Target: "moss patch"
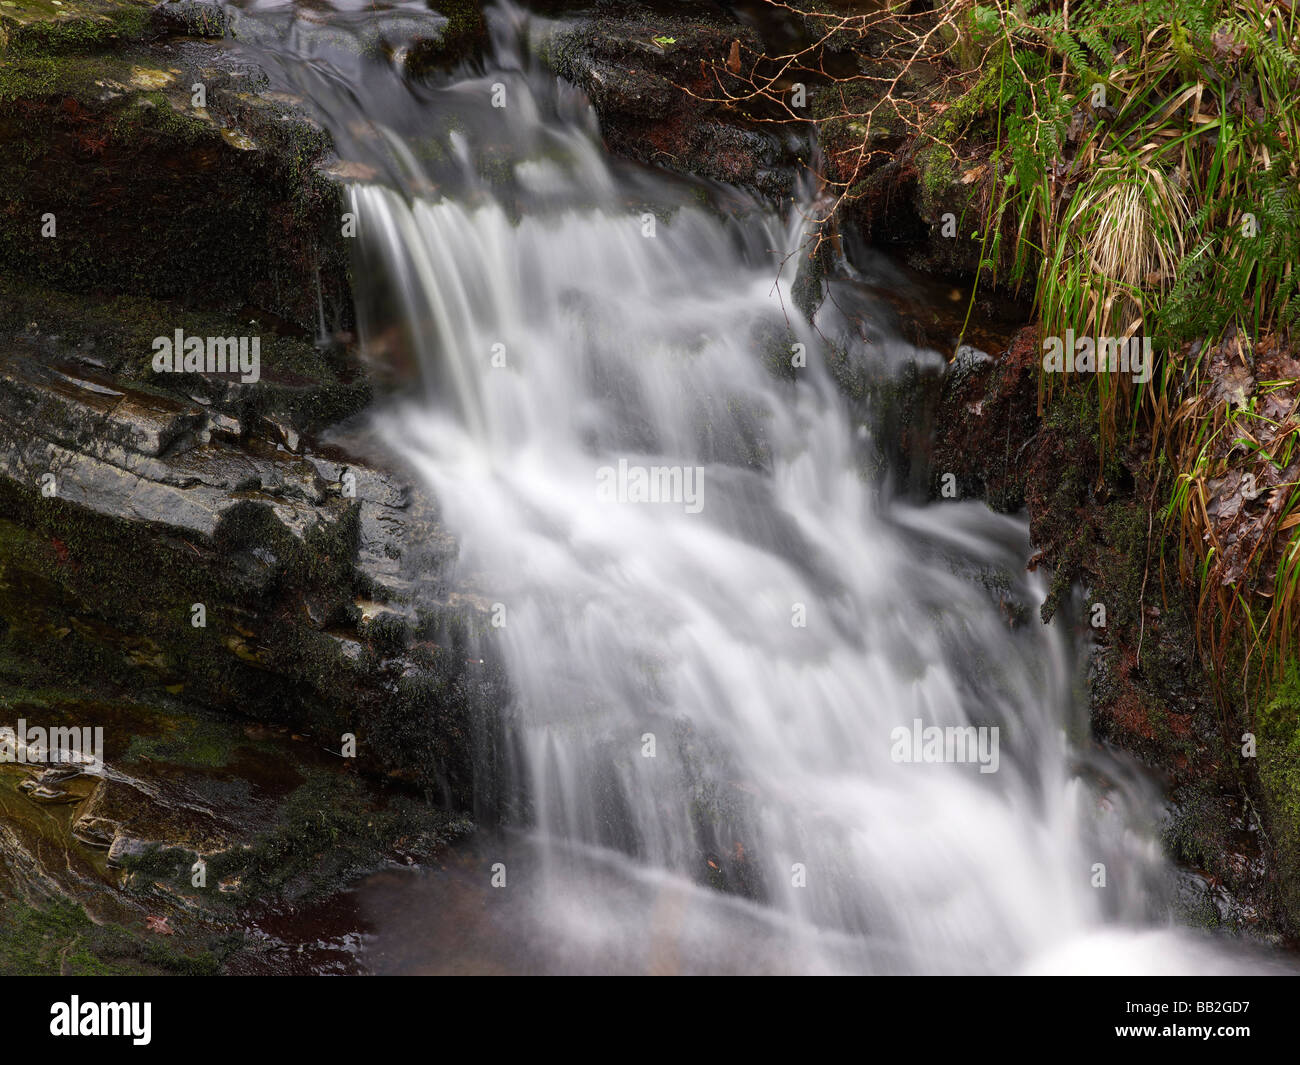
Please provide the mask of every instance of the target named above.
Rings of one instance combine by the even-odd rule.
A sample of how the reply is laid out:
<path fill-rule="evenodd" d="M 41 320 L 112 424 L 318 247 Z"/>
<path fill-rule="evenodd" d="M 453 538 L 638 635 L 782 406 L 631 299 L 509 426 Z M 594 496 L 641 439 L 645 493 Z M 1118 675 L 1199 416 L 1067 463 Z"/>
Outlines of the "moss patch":
<path fill-rule="evenodd" d="M 153 36 L 152 3 L 148 0 L 64 0 L 57 4 L 50 0 L 13 0 L 0 8 L 0 54 L 10 58 L 90 52 Z"/>
<path fill-rule="evenodd" d="M 156 393 L 186 399 L 193 396 L 207 397 L 216 408 L 248 422 L 256 414 L 285 416 L 301 430 L 314 430 L 362 410 L 372 397 L 369 382 L 343 352 L 309 342 L 270 317 L 234 319 L 229 315 L 192 310 L 177 302 L 122 295 L 89 300 L 83 295 L 0 275 L 0 339 L 10 337 L 50 357 L 82 357 L 101 363 L 116 377 Z M 259 336 L 261 380 L 230 390 L 222 383 L 198 374 L 154 373 L 152 338 L 172 335 L 177 328 L 189 336 Z"/>
<path fill-rule="evenodd" d="M 214 944 L 216 950 L 196 949 L 171 940 L 156 939 L 147 933 L 134 933 L 116 925 L 94 923 L 81 906 L 65 899 L 34 906 L 12 900 L 0 907 L 0 976 L 28 975 L 114 976 L 135 975 L 214 975 L 219 971 L 224 950 Z"/>
<path fill-rule="evenodd" d="M 320 312 L 317 294 L 325 301 L 325 316 L 346 327 L 352 316 L 346 282 L 347 255 L 340 232 L 341 191 L 316 168 L 331 145 L 321 130 L 285 108 L 250 94 L 229 76 L 200 69 L 169 47 L 133 45 L 113 51 L 51 55 L 42 51 L 7 56 L 0 69 L 0 260 L 14 276 L 83 294 L 119 292 L 182 300 L 188 307 L 233 310 L 258 306 L 302 329 L 315 328 Z M 192 107 L 191 86 L 205 83 L 208 108 Z"/>
<path fill-rule="evenodd" d="M 1257 714 L 1257 769 L 1267 818 L 1279 864 L 1281 900 L 1295 927 L 1300 927 L 1300 663 L 1292 662 L 1276 694 Z"/>
<path fill-rule="evenodd" d="M 281 901 L 300 903 L 319 900 L 375 868 L 395 851 L 414 860 L 428 858 L 471 827 L 466 819 L 443 813 L 415 799 L 397 795 L 378 801 L 352 774 L 321 770 L 311 772 L 305 782 L 281 805 L 276 826 L 251 841 L 249 845 L 206 856 L 209 881 L 226 883 L 228 889 L 213 898 L 213 904 L 259 908 Z M 124 868 L 149 880 L 161 880 L 183 890 L 188 884 L 195 853 L 183 848 L 156 847 L 124 861 Z"/>

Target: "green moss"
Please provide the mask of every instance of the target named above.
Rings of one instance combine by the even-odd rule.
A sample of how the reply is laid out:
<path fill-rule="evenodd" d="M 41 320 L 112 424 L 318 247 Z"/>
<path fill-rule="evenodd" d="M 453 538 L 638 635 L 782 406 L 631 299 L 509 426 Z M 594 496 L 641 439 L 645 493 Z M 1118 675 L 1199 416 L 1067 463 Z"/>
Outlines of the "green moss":
<path fill-rule="evenodd" d="M 903 134 L 906 126 L 893 100 L 883 98 L 878 84 L 871 81 L 851 81 L 825 88 L 815 93 L 811 109 L 813 117 L 819 124 L 821 135 L 826 145 L 833 150 L 842 150 L 852 144 L 858 144 L 868 137 L 874 142 Z"/>
<path fill-rule="evenodd" d="M 956 165 L 951 151 L 942 143 L 934 142 L 918 154 L 917 162 L 921 173 L 921 185 L 927 196 L 932 201 L 939 199 L 956 177 Z"/>
<path fill-rule="evenodd" d="M 931 133 L 953 147 L 966 133 L 991 132 L 996 122 L 999 97 L 1004 83 L 1002 65 L 1005 61 L 1005 52 L 996 50 L 987 57 L 980 77 L 970 89 L 952 101 L 932 127 Z"/>
<path fill-rule="evenodd" d="M 758 352 L 768 372 L 778 379 L 792 381 L 797 378 L 797 369 L 793 363 L 793 351 L 797 338 L 787 324 L 778 318 L 763 318 L 753 324 L 750 335 L 752 349 Z"/>
<path fill-rule="evenodd" d="M 313 770 L 278 811 L 276 827 L 259 835 L 251 844 L 205 856 L 209 882 L 224 882 L 234 888 L 214 897 L 213 902 L 242 907 L 249 904 L 268 905 L 280 899 L 303 903 L 327 896 L 382 863 L 395 847 L 425 859 L 470 828 L 467 820 L 443 813 L 414 799 L 398 795 L 378 803 L 353 775 L 335 770 Z M 156 846 L 124 860 L 124 868 L 149 880 L 164 880 L 182 888 L 188 884 L 195 853 L 185 848 Z"/>
<path fill-rule="evenodd" d="M 94 923 L 81 906 L 68 900 L 56 900 L 36 906 L 10 900 L 0 908 L 0 975 L 51 975 L 102 976 L 183 974 L 188 975 L 214 975 L 220 970 L 222 953 L 201 949 L 190 953 L 173 943 L 155 940 L 147 932 L 135 933 L 116 925 Z"/>
<path fill-rule="evenodd" d="M 191 107 L 188 81 L 174 57 L 133 45 L 110 53 L 15 56 L 0 66 L 0 220 L 0 261 L 11 274 L 73 292 L 124 293 L 184 301 L 188 307 L 229 310 L 259 307 L 305 331 L 318 328 L 318 291 L 329 317 L 345 327 L 351 322 L 347 247 L 339 231 L 341 189 L 315 168 L 329 147 L 329 136 L 291 111 L 245 90 L 257 87 L 233 81 L 208 85 L 208 112 Z M 55 216 L 58 232 L 52 237 L 41 233 L 46 214 Z M 232 130 L 255 148 L 241 149 L 228 141 Z"/>
<path fill-rule="evenodd" d="M 82 295 L 0 274 L 0 336 L 76 337 L 78 354 L 98 356 L 112 373 L 144 390 L 184 399 L 206 395 L 216 408 L 246 420 L 259 414 L 284 416 L 304 430 L 312 430 L 358 412 L 370 401 L 371 389 L 365 377 L 351 376 L 336 354 L 295 335 L 274 332 L 275 322 L 233 321 L 228 315 L 189 310 L 169 301 L 122 295 L 89 300 Z M 192 336 L 259 335 L 260 339 L 262 379 L 239 388 L 234 396 L 199 374 L 156 374 L 152 367 L 154 336 L 169 336 L 177 327 Z"/>
<path fill-rule="evenodd" d="M 50 678 L 116 687 L 128 693 L 157 693 L 164 687 L 184 684 L 186 699 L 198 705 L 236 709 L 248 716 L 338 735 L 348 715 L 347 691 L 329 637 L 298 625 L 283 604 L 293 601 L 297 580 L 310 577 L 316 566 L 333 566 L 330 582 L 314 587 L 313 596 L 327 609 L 350 598 L 349 553 L 333 551 L 330 562 L 307 558 L 316 551 L 296 542 L 278 582 L 265 589 L 245 586 L 223 554 L 198 565 L 192 546 L 161 536 L 142 540 L 131 524 L 105 519 L 60 501 L 36 499 L 8 484 L 0 486 L 0 513 L 21 520 L 32 532 L 9 535 L 0 545 L 4 626 L 0 647 L 40 664 Z M 208 606 L 208 627 L 195 629 L 190 623 L 190 605 L 197 601 Z M 253 625 L 257 635 L 245 638 L 240 628 Z"/>
<path fill-rule="evenodd" d="M 229 764 L 236 746 L 244 739 L 235 726 L 207 719 L 188 718 L 169 722 L 170 727 L 162 734 L 154 736 L 133 736 L 125 757 L 126 762 L 144 759 L 192 768 L 218 768 Z"/>
<path fill-rule="evenodd" d="M 1268 828 L 1272 837 L 1274 853 L 1280 867 L 1280 899 L 1294 927 L 1300 927 L 1300 662 L 1293 660 L 1273 697 L 1258 711 L 1255 726 L 1257 738 L 1257 769 Z"/>
<path fill-rule="evenodd" d="M 9 58 L 62 55 L 91 52 L 150 37 L 154 33 L 150 3 L 140 0 L 66 0 L 57 6 L 47 0 L 16 0 L 16 5 L 0 10 L 0 28 L 4 29 L 8 38 L 7 49 L 0 49 Z"/>
<path fill-rule="evenodd" d="M 474 39 L 485 32 L 485 22 L 482 11 L 482 5 L 476 0 L 437 0 L 435 8 L 448 19 L 447 36 L 455 40 L 466 41 Z"/>
<path fill-rule="evenodd" d="M 817 240 L 811 255 L 800 255 L 798 267 L 791 291 L 793 301 L 796 307 L 808 321 L 812 321 L 825 296 L 825 281 L 834 264 L 831 239 Z"/>
<path fill-rule="evenodd" d="M 953 149 L 941 141 L 933 141 L 918 152 L 914 161 L 918 174 L 918 205 L 921 217 L 932 224 L 941 224 L 944 214 L 951 213 L 956 217 L 956 233 L 946 236 L 940 244 L 950 249 L 954 256 L 959 254 L 959 249 L 968 248 L 966 254 L 971 254 L 974 245 L 958 239 L 968 234 L 975 225 L 969 219 L 975 205 L 976 185 L 965 186 L 957 182 L 958 167 Z"/>

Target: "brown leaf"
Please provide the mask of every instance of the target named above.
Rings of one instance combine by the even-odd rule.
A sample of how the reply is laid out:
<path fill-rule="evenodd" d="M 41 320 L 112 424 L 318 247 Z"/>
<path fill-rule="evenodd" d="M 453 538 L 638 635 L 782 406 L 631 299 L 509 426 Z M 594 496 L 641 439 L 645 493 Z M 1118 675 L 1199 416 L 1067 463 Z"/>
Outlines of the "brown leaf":
<path fill-rule="evenodd" d="M 1221 28 L 1215 30 L 1211 36 L 1211 40 L 1216 53 L 1220 57 L 1229 56 L 1234 59 L 1240 58 L 1247 50 L 1246 43 L 1239 41 L 1225 29 Z"/>
<path fill-rule="evenodd" d="M 1300 379 L 1300 361 L 1287 352 L 1283 351 L 1258 360 L 1257 367 L 1259 377 L 1263 380 L 1293 380 Z"/>
<path fill-rule="evenodd" d="M 741 42 L 736 38 L 732 43 L 726 65 L 729 71 L 737 75 L 741 69 Z"/>

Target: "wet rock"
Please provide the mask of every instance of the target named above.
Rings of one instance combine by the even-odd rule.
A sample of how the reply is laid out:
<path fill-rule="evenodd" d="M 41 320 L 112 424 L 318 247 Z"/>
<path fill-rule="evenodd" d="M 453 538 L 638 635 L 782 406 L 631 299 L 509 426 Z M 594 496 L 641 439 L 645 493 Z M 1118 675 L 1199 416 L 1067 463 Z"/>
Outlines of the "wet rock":
<path fill-rule="evenodd" d="M 789 195 L 796 172 L 795 144 L 770 132 L 737 106 L 713 101 L 723 95 L 717 79 L 734 88 L 739 85 L 724 66 L 737 40 L 752 55 L 763 47 L 756 31 L 719 13 L 711 15 L 668 14 L 634 5 L 605 6 L 557 23 L 538 50 L 558 75 L 584 90 L 596 111 L 606 144 L 614 152 L 642 162 L 743 187 L 777 198 Z"/>
<path fill-rule="evenodd" d="M 80 801 L 80 797 L 74 793 L 56 786 L 30 780 L 19 785 L 19 790 L 24 792 L 33 802 L 45 804 L 64 803 L 74 803 Z"/>
<path fill-rule="evenodd" d="M 301 338 L 271 331 L 257 321 L 201 312 L 178 311 L 173 305 L 140 297 L 120 297 L 109 302 L 89 300 L 69 292 L 26 283 L 0 273 L 0 351 L 46 367 L 42 397 L 60 383 L 68 399 L 84 408 L 67 414 L 71 420 L 60 440 L 81 429 L 79 438 L 104 437 L 97 456 L 111 459 L 123 450 L 156 455 L 210 441 L 212 432 L 237 437 L 259 417 L 277 424 L 281 444 L 285 433 L 302 434 L 354 414 L 371 399 L 371 388 L 351 355 L 324 348 Z M 251 333 L 257 340 L 257 380 L 244 382 L 239 373 L 156 369 L 154 358 L 159 338 L 174 342 L 178 328 L 184 338 L 221 340 Z M 122 432 L 148 434 L 149 440 L 123 439 Z M 20 396 L 9 402 L 10 412 L 21 416 Z"/>
<path fill-rule="evenodd" d="M 4 392 L 0 400 L 0 417 L 46 425 L 59 439 L 72 443 L 84 443 L 100 457 L 108 459 L 133 453 L 154 458 L 175 440 L 203 419 L 201 414 L 160 398 L 133 396 L 99 381 L 92 374 L 78 374 L 75 369 L 57 369 L 28 362 L 20 368 L 16 364 L 0 369 Z"/>
<path fill-rule="evenodd" d="M 1035 362 L 1037 355 L 1037 334 L 1027 328 L 1016 335 L 1008 348 L 993 358 L 972 349 L 961 353 L 949 364 L 943 377 L 935 423 L 938 430 L 932 462 L 936 485 L 944 474 L 954 475 L 959 498 L 982 497 L 999 510 L 1014 511 L 1023 504 L 1027 471 L 1026 454 L 1033 448 L 1039 425 L 1036 403 Z M 1008 447 L 1007 440 L 1015 440 L 1015 448 Z"/>
<path fill-rule="evenodd" d="M 504 697 L 501 683 L 479 684 L 469 699 L 456 688 L 471 656 L 455 646 L 456 634 L 485 629 L 483 607 L 471 596 L 459 596 L 450 569 L 458 551 L 426 493 L 377 465 L 382 451 L 337 433 L 320 454 L 282 418 L 256 418 L 244 437 L 212 436 L 202 443 L 191 427 L 210 423 L 211 410 L 135 387 L 108 374 L 0 355 L 0 515 L 27 528 L 0 522 L 0 570 L 15 596 L 41 604 L 5 636 L 26 654 L 71 678 L 185 690 L 188 700 L 330 737 L 358 731 L 379 737 L 396 728 L 406 738 L 377 747 L 375 771 L 409 770 L 444 789 L 449 762 L 457 765 L 456 801 L 468 802 L 473 778 L 465 721 L 471 703 Z M 419 641 L 435 645 L 432 655 L 407 651 Z M 343 445 L 373 452 L 364 461 Z M 291 431 L 300 455 L 284 446 Z M 12 613 L 0 593 L 0 615 Z"/>
<path fill-rule="evenodd" d="M 146 841 L 130 837 L 119 833 L 114 838 L 110 845 L 107 857 L 108 867 L 112 869 L 120 869 L 133 859 L 142 858 L 148 851 L 149 845 Z"/>
<path fill-rule="evenodd" d="M 0 80 L 0 124 L 6 149 L 0 153 L 0 262 L 17 277 L 78 292 L 119 293 L 183 300 L 188 307 L 230 310 L 254 306 L 304 329 L 314 329 L 322 317 L 344 328 L 352 319 L 346 251 L 339 233 L 341 190 L 329 173 L 331 143 L 323 131 L 292 102 L 271 95 L 266 73 L 232 57 L 219 46 L 194 39 L 172 40 L 166 34 L 215 28 L 220 8 L 189 2 L 153 7 L 128 0 L 72 0 L 14 27 Z M 48 13 L 59 10 L 84 12 L 66 19 Z M 75 20 L 85 15 L 87 30 L 74 31 Z"/>
<path fill-rule="evenodd" d="M 268 417 L 263 419 L 265 424 L 270 431 L 271 437 L 291 452 L 298 452 L 301 439 L 299 432 L 288 422 L 282 418 Z"/>
<path fill-rule="evenodd" d="M 441 575 L 457 554 L 457 544 L 436 519 L 433 503 L 426 494 L 416 492 L 387 473 L 354 462 L 336 461 L 317 456 L 308 456 L 328 490 L 342 499 L 357 501 L 359 520 L 356 567 L 369 586 L 391 601 L 410 603 L 418 590 L 433 598 L 440 594 Z"/>
<path fill-rule="evenodd" d="M 354 663 L 360 661 L 364 651 L 364 646 L 361 641 L 346 635 L 342 635 L 331 633 L 331 638 L 337 641 L 340 653 L 346 658 Z"/>
<path fill-rule="evenodd" d="M 73 824 L 72 835 L 79 842 L 91 847 L 111 849 L 117 837 L 120 827 L 119 823 L 107 818 L 82 815 Z M 119 863 L 123 853 L 119 849 L 118 856 Z"/>
<path fill-rule="evenodd" d="M 180 426 L 201 424 L 204 413 L 196 407 L 184 408 L 142 393 L 110 395 L 27 360 L 14 359 L 1 376 L 9 388 L 0 399 L 0 473 L 19 484 L 37 487 L 44 481 L 58 497 L 115 518 L 165 526 L 213 538 L 223 513 L 236 499 L 257 495 L 293 535 L 303 539 L 317 518 L 315 477 L 310 467 L 264 459 L 244 451 L 212 445 L 162 456 L 163 441 L 177 439 Z M 255 483 L 256 491 L 239 491 Z"/>
<path fill-rule="evenodd" d="M 415 74 L 423 74 L 436 67 L 446 67 L 470 57 L 487 44 L 487 28 L 481 5 L 475 0 L 434 0 L 432 5 L 444 21 L 435 35 L 423 30 L 414 36 L 406 52 L 407 67 Z"/>
<path fill-rule="evenodd" d="M 155 25 L 168 34 L 219 38 L 226 35 L 230 28 L 230 16 L 220 4 L 206 0 L 166 0 L 153 8 L 152 14 Z"/>
<path fill-rule="evenodd" d="M 62 0 L 58 5 L 39 3 L 9 3 L 0 8 L 0 53 L 15 57 L 34 55 L 64 55 L 84 53 L 112 47 L 124 42 L 141 40 L 151 36 L 150 0 Z"/>

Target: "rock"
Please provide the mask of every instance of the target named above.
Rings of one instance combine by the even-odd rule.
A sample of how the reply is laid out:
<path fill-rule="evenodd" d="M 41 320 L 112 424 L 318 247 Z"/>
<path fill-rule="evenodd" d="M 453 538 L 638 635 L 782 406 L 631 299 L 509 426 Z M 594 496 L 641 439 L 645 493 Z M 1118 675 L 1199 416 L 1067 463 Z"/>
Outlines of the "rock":
<path fill-rule="evenodd" d="M 415 36 L 406 52 L 408 69 L 417 76 L 437 67 L 445 67 L 468 58 L 486 45 L 488 34 L 481 6 L 476 0 L 433 0 L 432 5 L 446 21 L 435 36 L 424 33 Z"/>
<path fill-rule="evenodd" d="M 66 0 L 67 17 L 0 6 L 0 337 L 0 685 L 58 721 L 104 724 L 105 767 L 0 768 L 0 969 L 10 971 L 7 914 L 32 902 L 42 951 L 55 950 L 61 971 L 79 971 L 102 931 L 119 947 L 142 929 L 184 932 L 185 947 L 243 930 L 254 908 L 327 897 L 386 861 L 429 855 L 469 824 L 427 803 L 466 810 L 475 799 L 474 742 L 491 729 L 506 689 L 490 650 L 469 649 L 487 627 L 450 570 L 458 547 L 438 522 L 436 503 L 370 442 L 325 431 L 366 406 L 372 390 L 344 339 L 318 347 L 317 331 L 350 338 L 351 300 L 338 224 L 340 167 L 327 136 L 290 94 L 272 92 L 269 73 L 200 38 L 237 30 L 238 11 L 201 1 Z M 446 1 L 439 12 L 360 13 L 362 47 L 408 51 L 407 66 L 458 61 L 483 41 L 479 5 Z M 179 328 L 188 336 L 259 338 L 262 375 L 249 384 L 215 373 L 156 372 L 151 343 Z M 201 965 L 196 956 L 135 947 L 119 965 L 134 972 Z M 58 239 L 42 242 L 28 224 L 49 211 L 57 217 Z M 339 758 L 343 734 L 357 737 L 356 757 Z M 205 888 L 192 879 L 200 856 L 211 872 Z M 85 908 L 63 920 L 71 897 Z M 40 932 L 47 911 L 59 931 Z"/>
<path fill-rule="evenodd" d="M 12 57 L 73 55 L 113 47 L 123 42 L 144 40 L 151 35 L 150 0 L 63 0 L 57 5 L 38 3 L 9 3 L 0 7 L 0 53 Z"/>
<path fill-rule="evenodd" d="M 374 466 L 374 458 L 367 455 L 374 445 L 362 435 L 335 432 L 326 435 L 329 455 L 307 455 L 328 493 L 357 503 L 359 520 L 356 568 L 368 586 L 387 601 L 410 604 L 418 588 L 427 602 L 446 593 L 441 577 L 458 553 L 456 542 L 436 519 L 434 501 L 425 493 Z M 364 458 L 348 459 L 348 452 Z"/>
<path fill-rule="evenodd" d="M 98 848 L 111 849 L 120 828 L 118 822 L 105 818 L 82 815 L 74 823 L 72 829 L 73 837 L 81 843 Z"/>
<path fill-rule="evenodd" d="M 482 609 L 449 578 L 458 546 L 439 524 L 429 495 L 376 464 L 385 456 L 362 436 L 334 433 L 320 454 L 281 416 L 250 419 L 255 432 L 200 441 L 193 429 L 212 420 L 210 407 L 155 394 L 98 369 L 93 375 L 71 363 L 0 350 L 0 584 L 22 594 L 24 606 L 9 602 L 0 586 L 0 615 L 20 618 L 2 637 L 66 677 L 148 688 L 182 686 L 190 702 L 333 737 L 354 729 L 379 737 L 395 728 L 407 738 L 376 747 L 381 769 L 412 768 L 445 786 L 447 762 L 457 763 L 458 801 L 469 801 L 472 760 L 463 723 L 452 725 L 470 706 L 454 686 L 469 656 L 453 647 L 460 634 L 485 631 Z M 474 700 L 503 698 L 504 686 L 495 682 L 476 685 Z M 440 634 L 433 654 L 410 652 L 418 635 Z M 439 713 L 450 715 L 442 727 L 406 730 Z M 63 789 L 56 781 L 32 796 L 52 803 Z M 190 624 L 196 604 L 205 610 L 202 628 Z"/>
<path fill-rule="evenodd" d="M 80 766 L 72 765 L 55 765 L 41 771 L 36 778 L 41 784 L 52 785 L 61 783 L 83 775 L 83 770 Z"/>
<path fill-rule="evenodd" d="M 0 122 L 7 150 L 0 154 L 0 260 L 5 270 L 30 282 L 76 291 L 182 300 L 187 307 L 231 311 L 254 306 L 306 330 L 316 329 L 322 313 L 340 329 L 350 325 L 352 312 L 347 279 L 347 251 L 336 221 L 342 212 L 340 184 L 328 174 L 332 148 L 329 138 L 294 102 L 271 93 L 267 73 L 205 41 L 159 39 L 159 33 L 219 31 L 223 9 L 191 0 L 153 6 L 128 0 L 70 0 L 62 10 L 80 14 L 29 18 L 13 26 L 0 83 Z M 58 224 L 55 239 L 41 239 L 41 224 L 51 214 Z M 0 22 L 15 17 L 0 7 Z"/>
<path fill-rule="evenodd" d="M 739 87 L 725 65 L 738 40 L 751 55 L 763 46 L 755 31 L 720 14 L 707 16 L 667 14 L 634 5 L 618 5 L 556 23 L 538 48 L 543 59 L 561 76 L 586 92 L 599 118 L 604 141 L 612 151 L 638 161 L 747 188 L 776 199 L 790 194 L 797 164 L 791 145 L 737 108 L 710 101 L 721 94 L 713 72 Z M 656 43 L 671 36 L 672 43 Z"/>
<path fill-rule="evenodd" d="M 148 844 L 144 841 L 118 833 L 110 845 L 107 857 L 107 864 L 109 868 L 116 869 L 122 868 L 124 864 L 134 858 L 139 858 L 144 856 L 148 849 Z"/>
<path fill-rule="evenodd" d="M 275 423 L 281 444 L 288 433 L 300 435 L 356 413 L 371 399 L 371 388 L 352 355 L 320 347 L 305 339 L 264 331 L 256 321 L 203 312 L 178 312 L 173 305 L 141 297 L 122 297 L 107 303 L 87 300 L 72 293 L 24 283 L 0 272 L 0 350 L 44 369 L 40 384 L 46 394 L 59 387 L 82 408 L 67 415 L 93 435 L 106 438 L 95 454 L 110 460 L 123 449 L 153 456 L 198 445 L 204 430 L 239 438 L 246 422 L 261 416 Z M 221 339 L 254 333 L 259 342 L 259 376 L 253 383 L 216 372 L 160 372 L 154 365 L 157 339 L 173 339 L 177 328 L 187 337 Z M 145 433 L 150 439 L 122 439 L 122 432 Z M 8 407 L 15 412 L 21 397 L 14 397 Z"/>
<path fill-rule="evenodd" d="M 271 417 L 266 417 L 262 420 L 270 431 L 272 438 L 292 452 L 299 452 L 300 434 L 286 419 Z"/>
<path fill-rule="evenodd" d="M 937 431 L 934 446 L 933 469 L 956 476 L 959 497 L 983 497 L 997 510 L 1014 511 L 1023 505 L 1028 469 L 1022 451 L 1037 433 L 1039 422 L 1036 402 L 1035 363 L 1039 349 L 1036 331 L 1024 328 L 994 360 L 973 348 L 963 351 L 944 371 L 935 421 Z M 1008 431 L 1018 443 L 1013 449 L 1007 446 Z"/>
<path fill-rule="evenodd" d="M 181 427 L 202 423 L 204 413 L 140 393 L 111 395 L 25 359 L 0 359 L 0 379 L 8 386 L 0 399 L 0 473 L 21 485 L 36 486 L 47 476 L 57 497 L 115 518 L 170 527 L 212 539 L 224 513 L 237 500 L 257 496 L 292 535 L 302 540 L 317 521 L 329 518 L 315 507 L 320 498 L 312 468 L 255 456 L 241 449 L 212 446 L 163 456 L 163 440 L 176 441 Z M 338 521 L 342 507 L 336 507 L 331 519 Z M 256 484 L 255 491 L 240 490 Z"/>
<path fill-rule="evenodd" d="M 154 7 L 152 13 L 155 25 L 165 32 L 171 34 L 218 38 L 226 35 L 230 29 L 230 17 L 220 4 L 206 0 L 166 0 Z"/>

